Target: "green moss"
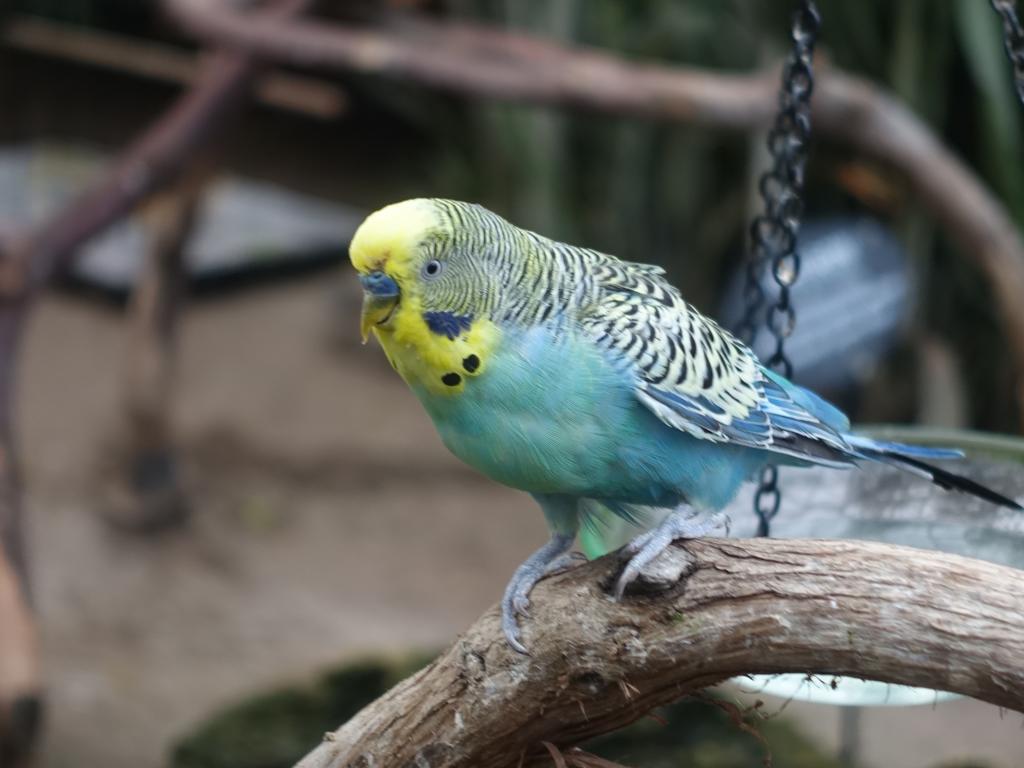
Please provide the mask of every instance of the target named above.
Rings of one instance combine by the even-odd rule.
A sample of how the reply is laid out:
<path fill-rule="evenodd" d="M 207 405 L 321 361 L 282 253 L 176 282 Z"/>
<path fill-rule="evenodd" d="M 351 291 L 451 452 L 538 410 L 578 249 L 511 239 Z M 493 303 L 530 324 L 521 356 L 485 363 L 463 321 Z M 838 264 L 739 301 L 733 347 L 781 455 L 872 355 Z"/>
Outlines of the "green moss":
<path fill-rule="evenodd" d="M 665 620 L 669 623 L 688 633 L 696 633 L 703 629 L 707 623 L 706 619 L 692 613 L 674 610 L 666 615 Z"/>
<path fill-rule="evenodd" d="M 369 702 L 427 663 L 427 658 L 417 656 L 393 661 L 367 660 L 327 672 L 310 686 L 285 688 L 260 695 L 217 714 L 181 741 L 173 750 L 170 765 L 174 768 L 291 768 L 298 759 L 322 740 L 324 734 L 350 718 Z"/>

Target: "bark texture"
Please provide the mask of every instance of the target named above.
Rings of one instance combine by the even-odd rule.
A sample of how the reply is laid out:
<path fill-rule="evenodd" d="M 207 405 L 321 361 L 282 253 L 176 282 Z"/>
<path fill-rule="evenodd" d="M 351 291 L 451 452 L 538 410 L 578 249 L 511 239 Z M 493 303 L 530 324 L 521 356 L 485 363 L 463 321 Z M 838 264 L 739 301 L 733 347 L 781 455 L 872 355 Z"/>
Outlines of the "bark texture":
<path fill-rule="evenodd" d="M 798 672 L 847 675 L 952 691 L 1024 712 L 1024 574 L 1018 570 L 953 555 L 882 544 L 850 541 L 703 539 L 677 544 L 649 567 L 636 589 L 618 604 L 606 592 L 619 567 L 613 555 L 540 583 L 533 595 L 533 617 L 523 625 L 530 656 L 517 655 L 503 642 L 497 609 L 490 610 L 430 666 L 392 689 L 334 732 L 299 764 L 299 768 L 455 767 L 494 768 L 551 762 L 544 741 L 564 748 L 630 723 L 655 707 L 730 677 L 751 673 Z"/>

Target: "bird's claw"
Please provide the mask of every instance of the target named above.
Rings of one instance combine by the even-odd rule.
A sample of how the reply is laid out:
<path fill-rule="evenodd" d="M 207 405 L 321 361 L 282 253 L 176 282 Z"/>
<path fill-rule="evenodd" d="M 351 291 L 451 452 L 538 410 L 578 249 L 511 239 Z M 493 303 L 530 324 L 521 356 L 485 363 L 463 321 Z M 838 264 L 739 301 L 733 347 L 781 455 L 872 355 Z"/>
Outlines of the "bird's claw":
<path fill-rule="evenodd" d="M 528 594 L 535 582 L 528 583 L 524 581 L 518 582 L 514 579 L 502 602 L 502 628 L 507 641 L 512 648 L 520 653 L 526 654 L 527 650 L 522 643 L 518 617 L 529 619 L 529 603 Z"/>
<path fill-rule="evenodd" d="M 530 602 L 528 597 L 524 594 L 517 594 L 513 599 L 512 604 L 512 608 L 515 614 L 524 618 L 530 618 L 529 610 Z"/>
<path fill-rule="evenodd" d="M 572 544 L 573 536 L 556 535 L 547 544 L 532 555 L 517 569 L 512 579 L 506 588 L 502 601 L 502 628 L 508 643 L 516 651 L 526 655 L 527 651 L 521 639 L 518 617 L 529 618 L 530 593 L 538 581 L 552 574 L 566 570 L 577 564 L 580 555 L 566 552 Z"/>
<path fill-rule="evenodd" d="M 615 584 L 614 595 L 617 600 L 623 597 L 625 590 L 648 564 L 656 558 L 675 540 L 698 538 L 723 527 L 728 534 L 728 517 L 723 514 L 714 515 L 703 520 L 697 520 L 693 515 L 678 511 L 668 516 L 657 528 L 639 535 L 621 549 L 628 560 Z"/>
<path fill-rule="evenodd" d="M 502 629 L 507 642 L 512 649 L 521 654 L 528 655 L 528 651 L 522 642 L 519 628 L 514 616 L 503 610 L 502 621 Z"/>

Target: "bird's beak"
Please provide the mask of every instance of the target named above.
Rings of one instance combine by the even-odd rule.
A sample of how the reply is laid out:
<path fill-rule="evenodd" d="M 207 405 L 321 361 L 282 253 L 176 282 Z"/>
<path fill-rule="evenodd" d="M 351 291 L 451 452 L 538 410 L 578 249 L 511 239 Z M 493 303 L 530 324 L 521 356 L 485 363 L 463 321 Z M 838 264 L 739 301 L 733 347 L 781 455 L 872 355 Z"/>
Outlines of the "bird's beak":
<path fill-rule="evenodd" d="M 360 280 L 364 292 L 361 315 L 361 335 L 363 343 L 367 341 L 370 331 L 375 327 L 385 325 L 390 319 L 400 300 L 400 292 L 397 283 L 390 277 L 379 271 L 375 271 L 367 275 L 361 275 Z"/>
<path fill-rule="evenodd" d="M 389 297 L 379 297 L 365 292 L 362 306 L 361 321 L 361 338 L 365 345 L 370 332 L 375 326 L 384 325 L 390 318 L 399 300 L 399 296 Z"/>

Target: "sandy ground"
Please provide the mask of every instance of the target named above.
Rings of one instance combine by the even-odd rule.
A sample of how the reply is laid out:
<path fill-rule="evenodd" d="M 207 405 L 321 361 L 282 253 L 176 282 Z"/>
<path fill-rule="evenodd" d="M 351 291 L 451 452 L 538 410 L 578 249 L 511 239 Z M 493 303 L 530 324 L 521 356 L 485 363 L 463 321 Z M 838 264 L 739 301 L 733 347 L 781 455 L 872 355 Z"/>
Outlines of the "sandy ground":
<path fill-rule="evenodd" d="M 163 766 L 168 744 L 217 708 L 275 683 L 299 677 L 358 653 L 442 646 L 495 600 L 515 565 L 545 537 L 541 519 L 528 498 L 480 479 L 447 455 L 415 401 L 373 348 L 359 348 L 354 338 L 355 307 L 335 309 L 335 279 L 323 276 L 198 304 L 189 311 L 182 344 L 179 421 L 195 512 L 187 529 L 146 538 L 112 531 L 98 516 L 107 490 L 98 470 L 117 423 L 125 334 L 118 312 L 67 296 L 46 298 L 31 325 L 21 371 L 20 416 L 27 472 L 30 533 L 50 692 L 50 711 L 43 763 L 47 768 Z M 912 768 L 970 755 L 997 766 L 1024 766 L 1022 719 L 978 703 L 961 701 L 930 708 L 864 711 L 862 758 L 874 768 Z M 837 744 L 837 711 L 793 704 L 786 711 L 826 744 Z"/>

